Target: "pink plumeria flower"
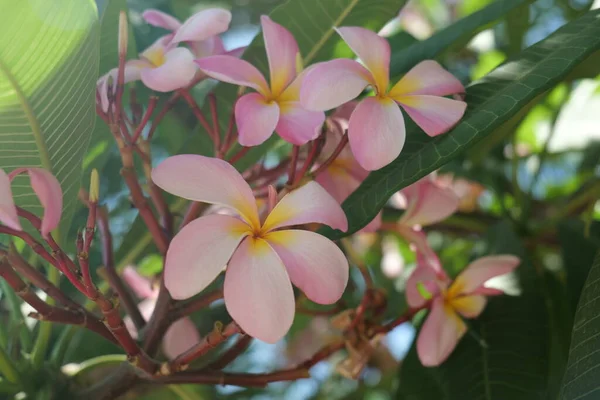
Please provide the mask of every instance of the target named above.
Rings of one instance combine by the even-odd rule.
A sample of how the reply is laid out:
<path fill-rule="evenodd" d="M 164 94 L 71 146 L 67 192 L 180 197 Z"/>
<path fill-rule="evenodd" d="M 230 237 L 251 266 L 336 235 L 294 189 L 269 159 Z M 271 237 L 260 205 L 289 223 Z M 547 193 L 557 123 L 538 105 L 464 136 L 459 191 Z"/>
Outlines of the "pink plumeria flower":
<path fill-rule="evenodd" d="M 406 293 L 408 304 L 414 308 L 422 307 L 430 300 L 430 310 L 417 340 L 417 350 L 419 358 L 424 366 L 437 366 L 446 360 L 468 329 L 462 317 L 470 319 L 478 317 L 484 309 L 487 302 L 486 296 L 491 296 L 503 294 L 502 290 L 485 287 L 486 282 L 492 278 L 512 272 L 520 263 L 519 258 L 511 255 L 499 255 L 479 258 L 470 264 L 452 281 L 438 264 L 434 269 L 427 266 L 418 266 L 407 282 Z M 440 263 L 437 257 L 429 262 Z"/>
<path fill-rule="evenodd" d="M 162 348 L 164 353 L 169 359 L 173 359 L 187 350 L 196 344 L 200 342 L 200 336 L 192 320 L 188 317 L 184 317 L 174 322 L 165 333 L 162 342 Z M 158 288 L 153 286 L 150 280 L 140 275 L 135 268 L 131 266 L 126 266 L 123 272 L 123 278 L 134 292 L 138 298 L 143 299 L 138 305 L 141 314 L 145 321 L 149 321 L 155 308 L 158 295 Z M 124 321 L 126 327 L 135 340 L 138 338 L 138 332 L 130 316 L 127 316 Z"/>
<path fill-rule="evenodd" d="M 11 189 L 11 182 L 18 174 L 28 174 L 30 179 L 31 186 L 44 210 L 41 226 L 42 237 L 47 238 L 51 231 L 55 229 L 59 224 L 62 212 L 62 190 L 60 184 L 54 175 L 42 168 L 17 168 L 8 175 L 0 168 L 0 222 L 5 225 L 13 229 L 21 231 L 22 229 L 18 216 Z"/>
<path fill-rule="evenodd" d="M 152 171 L 152 180 L 165 191 L 190 200 L 226 206 L 236 211 L 240 217 L 214 214 L 201 217 L 187 224 L 173 239 L 167 252 L 165 266 L 165 285 L 175 300 L 188 298 L 203 290 L 227 267 L 224 285 L 224 299 L 228 312 L 246 333 L 271 344 L 282 338 L 290 328 L 294 317 L 295 303 L 291 282 L 301 289 L 309 299 L 320 304 L 333 304 L 342 296 L 348 280 L 348 263 L 340 249 L 328 239 L 314 232 L 286 228 L 291 226 L 312 223 L 322 223 L 341 230 L 347 230 L 347 219 L 340 206 L 318 183 L 311 182 L 285 195 L 265 218 L 260 218 L 251 188 L 233 166 L 223 160 L 196 155 L 179 155 L 168 158 Z"/>
<path fill-rule="evenodd" d="M 296 68 L 299 57 L 298 45 L 289 31 L 266 16 L 261 16 L 261 23 L 270 71 L 270 86 L 259 70 L 246 61 L 230 56 L 219 56 L 207 57 L 196 61 L 201 70 L 212 78 L 226 82 L 253 88 L 256 92 L 244 95 L 236 102 L 235 109 L 236 122 L 239 132 L 239 143 L 244 146 L 256 146 L 267 140 L 275 130 L 285 140 L 296 145 L 302 145 L 318 136 L 325 117 L 323 112 L 309 111 L 300 106 L 299 93 L 303 74 Z"/>
<path fill-rule="evenodd" d="M 429 60 L 419 63 L 388 91 L 389 77 L 390 47 L 386 40 L 368 29 L 357 27 L 343 27 L 336 30 L 362 61 L 365 67 L 354 60 L 346 59 L 338 59 L 318 64 L 306 73 L 301 90 L 301 105 L 310 110 L 326 110 L 334 108 L 355 98 L 369 85 L 374 88 L 376 96 L 366 98 L 359 103 L 349 121 L 349 143 L 356 158 L 362 167 L 368 170 L 376 170 L 392 162 L 400 153 L 405 141 L 405 127 L 402 113 L 398 105 L 430 136 L 436 136 L 448 130 L 460 120 L 466 108 L 466 103 L 441 96 L 465 92 L 463 85 L 435 61 Z"/>

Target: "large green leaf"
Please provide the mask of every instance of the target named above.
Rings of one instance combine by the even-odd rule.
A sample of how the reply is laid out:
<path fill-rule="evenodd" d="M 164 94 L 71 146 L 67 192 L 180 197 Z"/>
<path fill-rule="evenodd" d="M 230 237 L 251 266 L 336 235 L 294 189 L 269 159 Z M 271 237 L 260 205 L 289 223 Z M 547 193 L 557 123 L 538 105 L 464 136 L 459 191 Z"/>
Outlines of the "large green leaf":
<path fill-rule="evenodd" d="M 67 231 L 77 199 L 81 174 L 81 163 L 89 142 L 95 119 L 95 83 L 98 66 L 98 36 L 96 8 L 93 1 L 48 0 L 3 1 L 0 19 L 0 167 L 8 171 L 21 167 L 43 167 L 55 174 L 60 182 L 64 193 L 63 217 L 60 228 L 63 236 Z M 42 210 L 28 183 L 28 178 L 19 176 L 14 180 L 13 189 L 17 204 L 39 214 Z"/>
<path fill-rule="evenodd" d="M 600 303 L 600 251 L 596 256 L 580 298 L 575 318 L 568 363 L 561 392 L 561 400 L 596 400 L 600 394 L 600 321 L 599 317 Z"/>
<path fill-rule="evenodd" d="M 338 238 L 355 232 L 371 221 L 394 193 L 433 171 L 459 155 L 463 151 L 488 136 L 508 122 L 538 96 L 557 84 L 573 69 L 600 47 L 600 10 L 595 10 L 564 26 L 544 40 L 530 47 L 496 69 L 491 73 L 468 87 L 466 98 L 468 109 L 462 121 L 452 130 L 435 138 L 428 137 L 411 122 L 407 122 L 407 140 L 401 155 L 389 165 L 372 173 L 352 195 L 344 202 L 343 207 L 348 217 L 349 227 L 347 232 L 324 230 L 325 234 L 331 238 Z"/>

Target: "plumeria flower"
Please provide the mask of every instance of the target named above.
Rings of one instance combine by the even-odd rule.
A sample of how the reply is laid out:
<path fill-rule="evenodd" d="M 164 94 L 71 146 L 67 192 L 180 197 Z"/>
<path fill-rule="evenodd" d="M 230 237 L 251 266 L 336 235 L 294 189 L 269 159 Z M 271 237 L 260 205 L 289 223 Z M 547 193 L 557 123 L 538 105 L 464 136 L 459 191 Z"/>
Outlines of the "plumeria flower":
<path fill-rule="evenodd" d="M 196 344 L 200 342 L 201 338 L 192 320 L 188 317 L 184 317 L 174 322 L 167 330 L 162 341 L 162 348 L 164 353 L 169 359 L 173 359 L 187 350 Z M 141 315 L 148 322 L 155 308 L 159 290 L 146 278 L 140 275 L 135 268 L 131 266 L 127 266 L 123 272 L 123 278 L 134 292 L 138 298 L 143 299 L 138 305 Z M 138 336 L 138 332 L 131 318 L 127 316 L 124 321 L 126 327 L 135 340 Z"/>
<path fill-rule="evenodd" d="M 22 229 L 18 216 L 11 189 L 11 182 L 18 174 L 28 174 L 30 179 L 30 183 L 33 190 L 37 196 L 44 211 L 41 226 L 42 237 L 47 238 L 50 232 L 56 228 L 59 224 L 62 212 L 62 190 L 60 184 L 54 175 L 42 168 L 17 168 L 8 175 L 0 168 L 0 222 L 10 228 L 21 231 Z"/>
<path fill-rule="evenodd" d="M 358 27 L 343 27 L 336 30 L 357 55 L 365 66 L 351 59 L 338 59 L 318 64 L 306 73 L 301 90 L 301 104 L 306 108 L 312 110 L 326 110 L 334 108 L 355 98 L 369 85 L 375 90 L 375 96 L 366 98 L 360 102 L 350 118 L 348 135 L 351 148 L 359 164 L 367 170 L 376 170 L 390 163 L 399 155 L 405 141 L 405 127 L 402 113 L 398 105 L 430 136 L 436 136 L 448 130 L 460 120 L 466 108 L 466 103 L 441 96 L 465 92 L 463 85 L 436 62 L 431 60 L 424 61 L 418 64 L 389 90 L 389 78 L 390 46 L 386 40 L 370 30 Z"/>
<path fill-rule="evenodd" d="M 437 366 L 446 360 L 468 329 L 462 317 L 470 319 L 478 317 L 484 309 L 487 302 L 486 296 L 491 296 L 503 294 L 501 290 L 484 286 L 492 278 L 509 273 L 515 269 L 520 263 L 519 258 L 511 255 L 498 255 L 479 258 L 470 264 L 452 281 L 444 272 L 437 257 L 427 261 L 439 264 L 433 268 L 421 265 L 417 267 L 407 282 L 406 293 L 408 304 L 414 308 L 423 307 L 429 300 L 431 304 L 429 313 L 417 340 L 417 352 L 423 366 Z"/>
<path fill-rule="evenodd" d="M 282 338 L 290 328 L 294 317 L 295 303 L 291 282 L 301 289 L 311 301 L 321 304 L 333 304 L 342 296 L 348 279 L 348 263 L 340 249 L 331 241 L 316 233 L 288 227 L 310 223 L 322 223 L 341 230 L 347 230 L 347 219 L 337 202 L 317 183 L 311 182 L 287 194 L 279 201 L 265 218 L 260 218 L 251 188 L 233 166 L 223 160 L 196 155 L 179 155 L 168 158 L 153 170 L 152 179 L 159 186 L 168 192 L 190 200 L 226 206 L 236 211 L 239 217 L 216 214 L 201 217 L 189 223 L 174 237 L 167 252 L 164 275 L 166 287 L 175 299 L 185 299 L 197 294 L 212 282 L 227 265 L 224 286 L 224 301 L 230 315 L 247 334 L 272 344 Z"/>
<path fill-rule="evenodd" d="M 256 146 L 267 140 L 275 130 L 285 140 L 296 145 L 302 145 L 318 136 L 325 117 L 323 112 L 309 111 L 300 106 L 299 95 L 302 76 L 297 65 L 300 55 L 297 43 L 289 31 L 266 16 L 261 16 L 261 23 L 270 72 L 270 83 L 269 85 L 259 70 L 246 61 L 230 56 L 219 56 L 207 57 L 196 61 L 201 70 L 209 76 L 215 79 L 252 88 L 257 91 L 243 96 L 235 104 L 235 116 L 239 134 L 239 143 L 244 146 Z"/>
<path fill-rule="evenodd" d="M 451 173 L 437 176 L 436 181 L 443 186 L 451 188 L 459 199 L 459 203 L 458 210 L 465 212 L 472 212 L 477 209 L 479 197 L 486 190 L 481 184 L 462 178 L 453 177 Z"/>

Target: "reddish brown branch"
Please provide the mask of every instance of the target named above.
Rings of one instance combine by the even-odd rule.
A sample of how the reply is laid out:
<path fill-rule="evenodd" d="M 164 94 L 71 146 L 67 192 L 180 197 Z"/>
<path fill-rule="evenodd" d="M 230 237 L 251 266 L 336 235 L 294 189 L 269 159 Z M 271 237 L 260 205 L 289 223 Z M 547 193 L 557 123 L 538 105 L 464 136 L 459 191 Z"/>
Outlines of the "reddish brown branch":
<path fill-rule="evenodd" d="M 214 93 L 210 93 L 208 96 L 209 105 L 210 109 L 212 122 L 214 142 L 214 151 L 217 158 L 221 158 L 220 153 L 221 141 L 218 116 L 216 100 L 216 97 Z"/>
<path fill-rule="evenodd" d="M 210 292 L 186 302 L 182 302 L 177 304 L 172 311 L 172 315 L 171 320 L 175 321 L 185 316 L 187 316 L 195 312 L 203 309 L 210 305 L 213 302 L 223 298 L 223 292 L 221 288 L 212 292 Z"/>
<path fill-rule="evenodd" d="M 165 285 L 163 276 L 162 278 L 161 276 L 159 292 L 154 311 L 144 333 L 145 338 L 144 343 L 144 350 L 150 354 L 154 354 L 157 350 L 165 332 L 173 321 L 169 317 L 172 303 L 172 299 Z"/>
<path fill-rule="evenodd" d="M 206 131 L 215 144 L 218 140 L 214 137 L 214 133 L 202 111 L 198 105 L 195 100 L 187 89 L 180 89 L 179 92 L 181 95 L 187 102 L 196 118 Z"/>
<path fill-rule="evenodd" d="M 179 227 L 179 231 L 180 230 L 189 223 L 195 219 L 200 216 L 200 215 L 207 207 L 206 203 L 195 202 L 191 202 L 185 214 Z"/>
<path fill-rule="evenodd" d="M 294 182 L 297 169 L 297 164 L 300 147 L 295 145 L 293 147 L 291 159 L 289 169 L 287 185 L 292 185 Z"/>
<path fill-rule="evenodd" d="M 251 336 L 245 335 L 241 335 L 235 343 L 228 349 L 221 354 L 219 358 L 208 365 L 206 369 L 216 370 L 223 369 L 233 361 L 247 349 L 253 339 Z"/>
<path fill-rule="evenodd" d="M 232 155 L 232 157 L 228 160 L 231 165 L 232 163 L 232 165 L 236 163 L 246 155 L 251 148 L 249 147 L 242 147 L 236 154 Z"/>
<path fill-rule="evenodd" d="M 158 97 L 154 96 L 150 96 L 148 103 L 148 106 L 139 124 L 133 134 L 132 139 L 132 143 L 136 143 L 140 137 L 144 129 L 147 125 L 155 109 L 158 102 Z"/>
<path fill-rule="evenodd" d="M 314 171 L 312 175 L 316 177 L 330 166 L 341 153 L 348 142 L 348 138 L 347 134 L 344 134 L 341 139 L 334 151 L 328 158 L 328 159 L 319 166 L 316 171 Z"/>

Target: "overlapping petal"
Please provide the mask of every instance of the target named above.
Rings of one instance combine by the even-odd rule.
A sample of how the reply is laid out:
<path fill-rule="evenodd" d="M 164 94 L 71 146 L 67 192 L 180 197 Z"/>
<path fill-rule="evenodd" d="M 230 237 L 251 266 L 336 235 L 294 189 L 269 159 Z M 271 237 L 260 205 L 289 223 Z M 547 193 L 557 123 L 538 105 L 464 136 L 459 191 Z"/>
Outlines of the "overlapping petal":
<path fill-rule="evenodd" d="M 283 230 L 270 233 L 264 237 L 279 256 L 286 268 L 292 282 L 304 292 L 309 299 L 319 304 L 332 304 L 339 300 L 343 293 L 347 284 L 349 267 L 346 258 L 340 249 L 331 241 L 323 236 L 313 232 L 298 230 Z"/>
<path fill-rule="evenodd" d="M 137 271 L 133 266 L 126 266 L 123 271 L 122 276 L 123 279 L 136 295 L 137 297 L 142 299 L 151 298 L 156 298 L 158 294 L 158 291 L 152 287 L 150 280 L 140 275 Z"/>
<path fill-rule="evenodd" d="M 462 296 L 451 300 L 450 303 L 454 310 L 463 316 L 467 318 L 474 318 L 478 317 L 486 306 L 487 300 L 485 296 L 481 295 L 470 295 L 468 296 Z"/>
<path fill-rule="evenodd" d="M 253 88 L 267 98 L 270 93 L 270 89 L 262 74 L 252 65 L 246 61 L 237 58 L 232 56 L 224 55 L 206 57 L 195 61 L 201 70 L 209 76 L 215 79 L 226 82 L 243 86 L 247 86 Z"/>
<path fill-rule="evenodd" d="M 274 22 L 267 16 L 264 15 L 261 18 L 261 22 L 270 72 L 270 83 L 272 95 L 277 96 L 293 81 L 296 76 L 296 58 L 299 53 L 298 45 L 292 34 L 282 26 Z"/>
<path fill-rule="evenodd" d="M 181 27 L 181 22 L 176 18 L 170 15 L 158 10 L 154 9 L 147 9 L 142 14 L 142 18 L 149 24 L 158 27 L 166 29 L 171 31 L 175 31 Z"/>
<path fill-rule="evenodd" d="M 231 20 L 231 13 L 227 10 L 220 8 L 210 8 L 202 10 L 188 18 L 178 30 L 172 40 L 173 44 L 185 41 L 199 41 L 204 40 L 212 36 L 225 32 L 229 27 Z"/>
<path fill-rule="evenodd" d="M 41 227 L 41 232 L 43 237 L 47 237 L 51 231 L 58 227 L 62 213 L 63 200 L 62 197 L 62 190 L 60 184 L 54 175 L 45 169 L 39 168 L 27 168 L 29 174 L 32 188 L 36 194 L 44 210 Z"/>
<path fill-rule="evenodd" d="M 0 168 L 0 222 L 10 228 L 21 231 L 22 229 L 17 213 L 16 207 L 13 198 L 11 186 L 11 181 L 7 174 Z"/>
<path fill-rule="evenodd" d="M 280 136 L 287 141 L 295 145 L 303 145 L 312 140 L 316 139 L 319 135 L 323 124 L 325 120 L 325 116 L 323 112 L 317 111 L 309 111 L 303 108 L 299 102 L 287 102 L 279 104 L 280 113 L 279 120 L 275 129 Z"/>
<path fill-rule="evenodd" d="M 433 297 L 439 294 L 440 286 L 438 282 L 438 278 L 434 270 L 425 266 L 418 265 L 416 267 L 409 277 L 406 283 L 405 292 L 408 305 L 413 308 L 417 308 L 423 306 L 429 300 L 423 296 L 419 289 L 419 285 L 424 289 Z"/>
<path fill-rule="evenodd" d="M 445 219 L 458 210 L 459 200 L 453 190 L 437 183 L 429 176 L 409 186 L 394 196 L 393 203 L 397 207 L 406 209 L 399 222 L 403 225 L 411 227 L 416 225 L 425 226 L 439 222 Z"/>
<path fill-rule="evenodd" d="M 353 154 L 360 165 L 367 170 L 377 170 L 390 163 L 400 154 L 405 142 L 405 128 L 402 114 L 398 106 L 390 99 L 384 98 L 368 97 L 359 103 L 351 116 L 348 129 L 349 141 Z"/>
<path fill-rule="evenodd" d="M 346 216 L 340 206 L 333 197 L 326 192 L 318 183 L 311 181 L 303 186 L 285 195 L 268 216 L 263 226 L 263 231 L 270 231 L 281 227 L 311 223 L 319 223 L 329 225 L 330 227 L 344 231 L 348 228 Z"/>
<path fill-rule="evenodd" d="M 236 218 L 217 214 L 213 214 L 196 219 L 184 227 L 173 239 L 166 254 L 164 279 L 167 288 L 174 299 L 186 299 L 200 292 L 213 281 L 224 268 L 240 242 L 249 232 L 248 225 Z"/>
<path fill-rule="evenodd" d="M 354 60 L 346 59 L 338 59 L 314 65 L 306 74 L 302 82 L 302 87 L 300 91 L 300 100 L 303 107 L 310 110 L 325 111 L 339 106 L 357 97 L 370 84 L 374 85 L 375 83 L 373 76 L 368 70 Z"/>
<path fill-rule="evenodd" d="M 430 136 L 434 137 L 447 131 L 453 127 L 463 117 L 467 105 L 465 102 L 437 96 L 425 95 L 408 96 L 395 97 L 396 100 L 423 131 Z"/>
<path fill-rule="evenodd" d="M 258 93 L 250 93 L 243 96 L 236 102 L 235 109 L 235 117 L 239 133 L 239 143 L 244 146 L 255 146 L 261 144 L 267 140 L 274 132 L 280 118 L 280 109 L 277 103 L 272 101 L 266 101 L 263 96 Z"/>
<path fill-rule="evenodd" d="M 261 239 L 247 238 L 240 245 L 231 259 L 226 274 L 224 286 L 224 297 L 227 310 L 231 316 L 246 333 L 256 338 L 269 343 L 274 343 L 281 339 L 288 331 L 293 321 L 295 310 L 295 303 L 293 291 L 289 276 L 279 257 L 266 241 Z"/>
<path fill-rule="evenodd" d="M 165 333 L 162 344 L 163 351 L 169 359 L 173 359 L 201 341 L 201 338 L 193 322 L 190 318 L 185 317 L 174 322 Z"/>
<path fill-rule="evenodd" d="M 225 161 L 219 159 L 197 155 L 176 155 L 168 158 L 152 170 L 152 178 L 155 184 L 170 193 L 190 200 L 227 206 L 237 210 L 244 219 L 253 226 L 259 226 L 258 213 L 254 197 L 250 188 L 246 182 L 235 168 Z"/>
<path fill-rule="evenodd" d="M 188 49 L 182 48 L 176 48 L 168 51 L 164 56 L 165 60 L 163 64 L 155 68 L 146 68 L 141 70 L 140 76 L 143 83 L 151 89 L 161 92 L 166 92 L 175 90 L 183 87 L 190 83 L 196 73 L 196 68 L 194 64 L 194 58 L 192 54 Z"/>
<path fill-rule="evenodd" d="M 453 94 L 464 93 L 465 89 L 460 81 L 438 63 L 432 60 L 426 60 L 421 62 L 414 67 L 399 81 L 394 86 L 389 92 L 389 96 L 393 98 L 406 95 L 423 95 L 444 96 Z"/>
<path fill-rule="evenodd" d="M 518 266 L 520 262 L 518 257 L 511 255 L 499 255 L 495 256 L 488 256 L 477 259 L 467 266 L 457 277 L 450 288 L 450 291 L 456 295 L 463 294 L 468 294 L 473 292 L 483 286 L 485 282 L 497 276 L 503 275 L 513 271 Z"/>

